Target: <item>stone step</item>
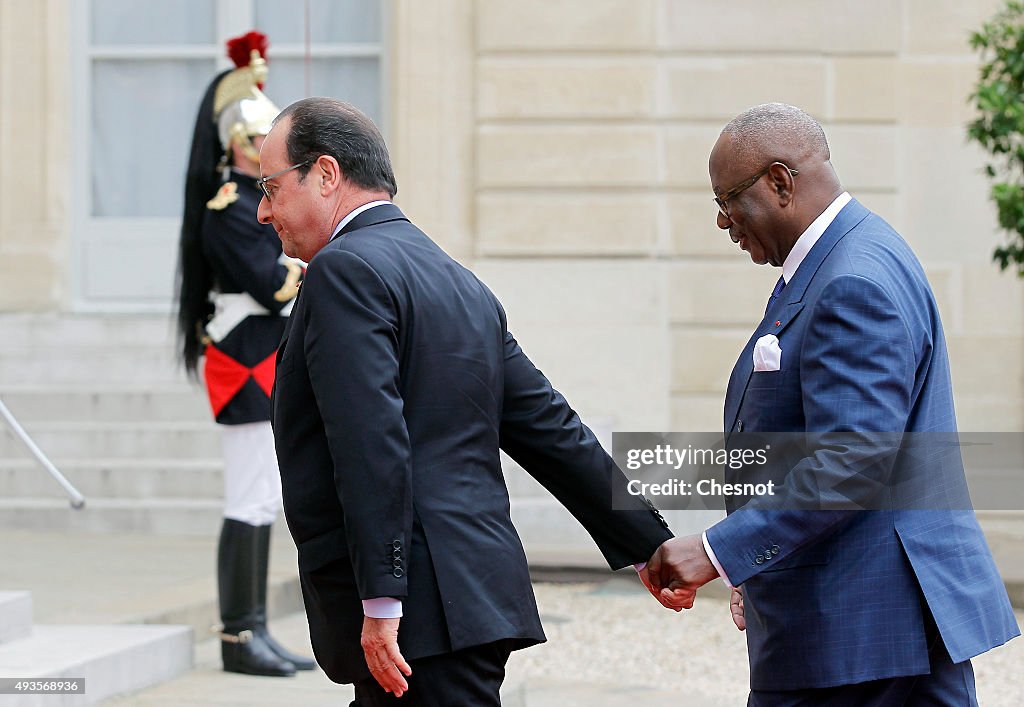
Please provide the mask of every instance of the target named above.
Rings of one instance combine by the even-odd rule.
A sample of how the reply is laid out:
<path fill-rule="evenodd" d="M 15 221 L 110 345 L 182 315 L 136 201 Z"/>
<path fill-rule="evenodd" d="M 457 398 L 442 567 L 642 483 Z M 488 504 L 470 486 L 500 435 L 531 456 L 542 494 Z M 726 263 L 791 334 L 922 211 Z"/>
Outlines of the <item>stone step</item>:
<path fill-rule="evenodd" d="M 159 385 L 185 381 L 184 373 L 175 360 L 172 350 L 150 346 L 104 346 L 86 347 L 58 346 L 41 346 L 33 348 L 5 347 L 0 355 L 0 380 L 53 384 L 60 383 L 109 383 L 113 384 L 144 383 Z"/>
<path fill-rule="evenodd" d="M 222 509 L 219 497 L 190 498 L 90 497 L 87 493 L 85 508 L 72 510 L 65 496 L 49 494 L 45 497 L 0 497 L 0 527 L 91 533 L 144 533 L 160 535 L 211 535 L 219 531 Z M 586 530 L 551 496 L 540 498 L 511 498 L 511 516 L 531 560 L 539 564 L 547 564 L 554 558 L 574 558 L 567 566 L 586 567 L 604 567 L 604 561 Z M 677 511 L 663 513 L 676 535 L 697 533 L 712 525 L 721 515 L 714 512 Z"/>
<path fill-rule="evenodd" d="M 0 645 L 29 637 L 32 632 L 32 602 L 31 593 L 26 591 L 0 591 Z"/>
<path fill-rule="evenodd" d="M 87 498 L 119 498 L 216 499 L 223 494 L 222 461 L 220 457 L 205 459 L 148 458 L 108 459 L 51 459 L 59 471 Z M 64 497 L 65 492 L 33 458 L 11 459 L 0 459 L 0 498 Z"/>
<path fill-rule="evenodd" d="M 133 388 L 94 385 L 87 387 L 71 385 L 10 387 L 0 388 L 0 399 L 23 426 L 31 422 L 62 421 L 126 422 L 135 421 L 208 421 L 211 415 L 206 395 L 200 385 L 180 384 L 160 387 L 147 385 Z"/>
<path fill-rule="evenodd" d="M 84 509 L 72 510 L 65 497 L 44 497 L 0 498 L 0 527 L 90 533 L 144 533 L 160 535 L 211 535 L 219 531 L 222 513 L 221 502 L 218 498 L 115 498 L 91 497 L 87 495 Z M 533 561 L 543 564 L 553 557 L 575 557 L 571 565 L 581 567 L 603 567 L 604 562 L 589 536 L 579 523 L 553 498 L 523 499 L 512 498 L 511 507 L 512 519 Z M 676 533 L 697 532 L 707 526 L 693 518 L 694 523 L 678 522 L 669 518 Z"/>
<path fill-rule="evenodd" d="M 155 457 L 101 458 L 50 458 L 56 466 L 86 497 L 137 498 L 155 497 L 174 498 L 218 498 L 222 492 L 223 461 L 219 455 L 207 458 Z M 0 498 L 62 496 L 63 491 L 33 458 L 0 458 Z M 506 467 L 506 482 L 510 495 L 517 499 L 540 499 L 542 503 L 551 501 L 551 494 L 519 468 Z"/>
<path fill-rule="evenodd" d="M 164 458 L 173 457 L 190 459 L 215 457 L 222 454 L 220 432 L 212 421 L 200 422 L 42 422 L 22 424 L 26 431 L 44 453 L 51 458 Z M 0 430 L 0 458 L 25 458 L 31 456 L 24 443 L 4 424 Z"/>
<path fill-rule="evenodd" d="M 162 535 L 211 535 L 219 530 L 221 519 L 221 501 L 217 498 L 125 498 L 91 497 L 86 494 L 86 506 L 73 511 L 65 497 L 53 495 L 42 497 L 0 497 L 0 527 L 11 528 L 93 533 L 144 533 Z M 551 497 L 534 499 L 512 499 L 512 518 L 525 544 L 552 555 L 569 551 L 578 552 L 580 566 L 599 565 L 602 561 L 589 537 L 576 520 Z"/>
<path fill-rule="evenodd" d="M 174 348 L 175 334 L 175 324 L 170 316 L 141 314 L 135 315 L 110 313 L 86 315 L 47 313 L 5 313 L 0 316 L 0 327 L 8 344 L 30 349 L 37 348 L 59 348 L 98 347 L 112 349 L 121 346 L 148 346 L 170 350 Z"/>
<path fill-rule="evenodd" d="M 86 507 L 74 511 L 66 500 L 55 498 L 0 498 L 0 527 L 30 530 L 51 530 L 55 532 L 112 534 L 129 533 L 136 534 L 202 536 L 213 535 L 220 531 L 221 519 L 221 501 L 211 499 L 115 499 L 86 497 Z"/>
<path fill-rule="evenodd" d="M 129 625 L 107 626 L 76 625 L 72 626 L 37 626 L 30 637 L 0 645 L 0 675 L 28 679 L 85 678 L 84 692 L 80 694 L 40 695 L 20 695 L 2 703 L 30 707 L 40 707 L 92 705 L 119 694 L 144 688 L 169 680 L 190 670 L 193 664 L 192 629 L 182 626 Z"/>

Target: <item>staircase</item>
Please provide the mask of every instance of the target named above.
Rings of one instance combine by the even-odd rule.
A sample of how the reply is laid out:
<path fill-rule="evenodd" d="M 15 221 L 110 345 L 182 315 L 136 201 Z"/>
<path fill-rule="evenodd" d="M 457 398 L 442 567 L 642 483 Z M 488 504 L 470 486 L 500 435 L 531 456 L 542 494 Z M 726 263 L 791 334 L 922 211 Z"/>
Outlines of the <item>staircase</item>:
<path fill-rule="evenodd" d="M 202 389 L 187 380 L 173 358 L 173 327 L 167 316 L 116 316 L 4 315 L 0 321 L 7 343 L 0 352 L 0 398 L 47 456 L 87 499 L 84 510 L 71 511 L 64 490 L 39 465 L 6 425 L 0 431 L 0 526 L 90 532 L 131 532 L 165 534 L 214 534 L 219 528 L 221 483 L 219 431 L 211 420 Z"/>
<path fill-rule="evenodd" d="M 1 703 L 26 707 L 38 705 L 42 707 L 91 705 L 117 694 L 141 689 L 173 678 L 191 669 L 193 662 L 192 629 L 183 626 L 127 625 L 105 626 L 78 625 L 58 626 L 33 626 L 31 594 L 27 592 L 0 591 L 0 674 L 10 678 L 56 680 L 76 678 L 85 679 L 80 692 L 63 694 L 20 694 L 0 698 Z"/>

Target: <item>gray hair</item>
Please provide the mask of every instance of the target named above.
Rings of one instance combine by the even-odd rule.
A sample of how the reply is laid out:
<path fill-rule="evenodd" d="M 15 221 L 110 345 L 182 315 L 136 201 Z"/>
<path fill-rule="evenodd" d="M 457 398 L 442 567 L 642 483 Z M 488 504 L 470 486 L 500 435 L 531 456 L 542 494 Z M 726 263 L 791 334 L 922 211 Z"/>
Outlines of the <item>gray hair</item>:
<path fill-rule="evenodd" d="M 730 134 L 733 139 L 733 146 L 739 156 L 752 162 L 760 162 L 766 159 L 784 159 L 804 155 L 819 155 L 824 162 L 830 159 L 829 146 L 824 132 L 818 121 L 801 109 L 784 103 L 766 103 L 751 108 L 732 119 L 722 130 L 722 134 Z"/>
<path fill-rule="evenodd" d="M 362 188 L 386 192 L 393 198 L 397 192 L 397 185 L 384 139 L 373 121 L 353 105 L 332 98 L 314 97 L 300 100 L 286 107 L 275 120 L 275 124 L 287 117 L 291 118 L 286 144 L 289 161 L 293 164 L 312 162 L 323 154 L 336 158 L 345 177 Z M 300 180 L 305 178 L 311 167 L 310 163 L 298 170 Z"/>

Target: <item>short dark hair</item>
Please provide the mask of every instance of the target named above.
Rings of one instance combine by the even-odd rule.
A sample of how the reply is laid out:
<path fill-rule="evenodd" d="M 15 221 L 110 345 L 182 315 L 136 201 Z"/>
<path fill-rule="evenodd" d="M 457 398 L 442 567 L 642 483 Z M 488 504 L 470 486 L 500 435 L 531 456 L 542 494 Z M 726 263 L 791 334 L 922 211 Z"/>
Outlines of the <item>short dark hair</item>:
<path fill-rule="evenodd" d="M 288 106 L 275 118 L 275 124 L 288 116 L 291 120 L 286 145 L 289 161 L 293 164 L 312 162 L 323 154 L 336 158 L 345 177 L 361 187 L 372 190 L 385 191 L 393 198 L 397 193 L 397 186 L 386 144 L 380 132 L 371 119 L 352 105 L 339 100 L 323 97 L 313 97 L 300 100 Z M 312 164 L 298 169 L 300 180 L 304 179 Z"/>

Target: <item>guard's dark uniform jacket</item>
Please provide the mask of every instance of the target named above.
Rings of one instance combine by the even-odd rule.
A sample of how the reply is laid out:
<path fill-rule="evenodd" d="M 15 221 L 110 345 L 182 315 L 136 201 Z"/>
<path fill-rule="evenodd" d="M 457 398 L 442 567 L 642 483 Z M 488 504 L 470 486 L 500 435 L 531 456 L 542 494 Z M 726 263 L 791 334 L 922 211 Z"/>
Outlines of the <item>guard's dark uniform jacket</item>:
<path fill-rule="evenodd" d="M 202 248 L 213 271 L 217 294 L 230 296 L 246 293 L 268 312 L 261 314 L 249 314 L 218 341 L 210 341 L 207 346 L 204 373 L 212 410 L 217 422 L 223 424 L 239 424 L 270 420 L 270 393 L 273 386 L 275 354 L 287 319 L 279 313 L 292 301 L 297 291 L 299 266 L 281 262 L 282 249 L 279 237 L 271 226 L 258 223 L 256 213 L 262 194 L 254 178 L 232 170 L 231 177 L 208 202 L 202 225 Z"/>

